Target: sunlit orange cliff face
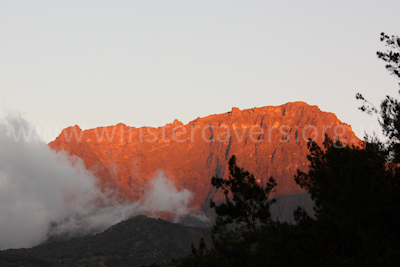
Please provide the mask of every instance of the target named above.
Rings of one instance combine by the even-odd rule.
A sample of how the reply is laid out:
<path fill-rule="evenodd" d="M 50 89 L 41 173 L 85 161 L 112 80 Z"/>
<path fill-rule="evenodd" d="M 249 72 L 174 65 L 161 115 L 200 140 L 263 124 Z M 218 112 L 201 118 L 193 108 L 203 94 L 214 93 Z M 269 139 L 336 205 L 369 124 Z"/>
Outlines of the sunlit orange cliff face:
<path fill-rule="evenodd" d="M 347 144 L 360 144 L 361 142 L 355 135 L 350 126 L 339 121 L 334 114 L 321 111 L 317 106 L 311 106 L 303 102 L 295 102 L 276 107 L 266 107 L 243 110 L 234 107 L 230 112 L 196 119 L 184 125 L 177 120 L 162 127 L 154 128 L 148 127 L 136 128 L 121 124 L 82 131 L 78 126 L 66 128 L 49 146 L 56 151 L 65 150 L 71 155 L 80 157 L 88 169 L 92 170 L 100 180 L 100 186 L 117 188 L 125 198 L 132 200 L 138 199 L 149 181 L 161 172 L 176 184 L 177 188 L 186 188 L 194 193 L 193 206 L 198 208 L 207 206 L 210 198 L 220 199 L 221 195 L 216 195 L 210 181 L 215 174 L 227 178 L 229 174 L 228 161 L 233 154 L 237 156 L 238 165 L 252 173 L 261 184 L 265 184 L 269 177 L 273 176 L 278 184 L 275 196 L 292 195 L 304 192 L 296 185 L 293 177 L 297 170 L 306 170 L 308 165 L 307 158 L 307 143 L 309 139 L 316 140 L 321 146 L 325 132 L 331 139 L 338 139 Z"/>

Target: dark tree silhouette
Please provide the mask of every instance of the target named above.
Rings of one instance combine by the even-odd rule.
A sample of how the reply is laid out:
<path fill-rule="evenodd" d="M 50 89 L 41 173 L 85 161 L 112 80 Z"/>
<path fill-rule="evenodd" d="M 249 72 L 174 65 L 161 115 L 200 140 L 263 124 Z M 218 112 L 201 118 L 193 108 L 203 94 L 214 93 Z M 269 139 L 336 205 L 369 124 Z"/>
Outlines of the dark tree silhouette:
<path fill-rule="evenodd" d="M 380 153 L 384 154 L 388 162 L 400 163 L 400 104 L 398 100 L 388 95 L 382 102 L 379 109 L 375 107 L 372 103 L 367 100 L 359 93 L 357 93 L 356 98 L 362 101 L 363 103 L 359 109 L 369 114 L 375 113 L 379 116 L 378 120 L 382 128 L 383 133 L 386 138 L 385 140 L 379 140 L 375 137 L 370 137 L 366 136 L 367 141 L 374 144 Z M 389 36 L 382 32 L 380 39 L 389 49 L 385 52 L 377 51 L 377 57 L 387 62 L 386 67 L 390 74 L 400 80 L 400 37 L 394 35 Z"/>
<path fill-rule="evenodd" d="M 207 247 L 203 236 L 200 241 L 199 248 L 199 252 L 202 253 L 203 253 L 203 251 L 207 249 Z"/>
<path fill-rule="evenodd" d="M 310 154 L 308 158 L 310 162 L 310 168 L 308 172 L 299 171 L 295 178 L 296 182 L 310 193 L 315 202 L 316 218 L 307 231 L 311 240 L 315 236 L 313 251 L 318 251 L 322 257 L 322 262 L 333 261 L 337 264 L 342 264 L 347 261 L 357 263 L 368 263 L 381 266 L 392 262 L 388 255 L 400 252 L 399 240 L 400 234 L 398 227 L 400 223 L 400 194 L 399 173 L 397 168 L 387 163 L 384 155 L 377 150 L 375 144 L 365 143 L 364 147 L 349 147 L 337 148 L 341 144 L 337 141 L 335 145 L 331 139 L 326 137 L 323 149 L 314 142 L 309 143 Z M 299 223 L 310 218 L 300 213 Z"/>
<path fill-rule="evenodd" d="M 395 35 L 389 36 L 383 32 L 382 31 L 380 40 L 386 43 L 386 45 L 389 49 L 385 52 L 382 52 L 378 51 L 377 54 L 378 58 L 382 59 L 383 61 L 387 62 L 386 68 L 389 72 L 392 75 L 398 79 L 400 79 L 400 37 Z"/>
<path fill-rule="evenodd" d="M 240 235 L 244 232 L 249 231 L 254 232 L 259 226 L 267 224 L 271 221 L 271 215 L 269 209 L 270 205 L 276 201 L 268 199 L 276 184 L 275 180 L 271 177 L 265 188 L 258 184 L 253 175 L 237 166 L 236 161 L 236 157 L 233 155 L 229 161 L 229 168 L 230 174 L 228 180 L 215 176 L 212 179 L 212 184 L 217 188 L 222 190 L 225 196 L 225 203 L 221 203 L 216 205 L 212 200 L 210 206 L 216 210 L 217 216 L 216 223 L 213 232 L 222 235 L 231 233 Z"/>
<path fill-rule="evenodd" d="M 276 184 L 272 177 L 265 189 L 257 184 L 253 176 L 236 165 L 236 158 L 232 157 L 229 163 L 230 175 L 228 181 L 218 177 L 212 177 L 212 184 L 223 191 L 226 202 L 218 205 L 212 202 L 210 207 L 215 207 L 218 216 L 213 232 L 218 238 L 208 255 L 193 262 L 200 263 L 186 266 L 398 266 L 400 250 L 400 104 L 397 99 L 387 96 L 377 109 L 360 94 L 356 95 L 363 103 L 361 110 L 370 114 L 377 113 L 384 136 L 383 141 L 376 137 L 366 136 L 365 142 L 357 146 L 346 146 L 325 136 L 323 147 L 310 140 L 308 146 L 310 153 L 308 157 L 310 164 L 308 172 L 299 171 L 295 177 L 296 183 L 310 194 L 315 203 L 315 216 L 311 217 L 300 206 L 294 213 L 296 223 L 272 222 L 269 209 L 274 200 L 268 199 Z M 388 63 L 386 67 L 391 75 L 400 78 L 400 38 L 382 33 L 381 39 L 389 49 L 387 52 L 377 52 L 378 57 Z"/>

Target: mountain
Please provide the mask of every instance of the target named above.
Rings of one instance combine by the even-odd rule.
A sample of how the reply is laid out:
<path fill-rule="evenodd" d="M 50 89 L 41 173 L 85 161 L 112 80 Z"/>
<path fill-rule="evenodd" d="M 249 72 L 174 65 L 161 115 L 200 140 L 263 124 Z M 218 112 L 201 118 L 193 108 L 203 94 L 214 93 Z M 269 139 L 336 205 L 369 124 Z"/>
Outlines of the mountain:
<path fill-rule="evenodd" d="M 56 151 L 64 150 L 71 154 L 80 157 L 88 169 L 92 170 L 101 181 L 103 186 L 118 188 L 123 198 L 134 200 L 141 196 L 147 183 L 161 171 L 180 188 L 186 188 L 195 194 L 192 207 L 207 210 L 210 198 L 221 199 L 222 194 L 216 193 L 210 182 L 212 176 L 216 174 L 225 178 L 229 175 L 228 160 L 233 155 L 237 156 L 238 165 L 252 173 L 261 184 L 265 184 L 271 175 L 277 180 L 278 185 L 274 196 L 280 199 L 289 199 L 297 207 L 295 195 L 304 200 L 304 191 L 297 186 L 293 178 L 297 170 L 306 170 L 308 165 L 307 157 L 308 151 L 307 144 L 310 137 L 321 145 L 325 134 L 334 139 L 339 139 L 348 144 L 357 144 L 361 142 L 355 135 L 350 126 L 340 121 L 333 113 L 323 112 L 316 106 L 312 106 L 302 102 L 294 102 L 274 107 L 270 106 L 243 110 L 234 107 L 230 112 L 196 119 L 185 125 L 176 119 L 173 123 L 158 128 L 148 127 L 134 128 L 121 123 L 114 126 L 96 128 L 83 131 L 77 126 L 66 128 L 53 142 L 49 143 L 50 148 Z M 288 209 L 284 206 L 278 209 Z"/>
<path fill-rule="evenodd" d="M 154 219 L 143 216 L 138 216 L 128 220 L 118 223 L 102 233 L 96 235 L 73 239 L 68 241 L 49 243 L 27 249 L 13 249 L 0 252 L 0 266 L 8 267 L 15 266 L 133 266 L 131 267 L 149 265 L 155 263 L 163 263 L 170 262 L 172 258 L 176 259 L 187 256 L 191 253 L 191 244 L 193 243 L 197 248 L 203 236 L 208 247 L 210 247 L 212 242 L 209 228 L 197 228 L 184 226 L 159 219 Z"/>

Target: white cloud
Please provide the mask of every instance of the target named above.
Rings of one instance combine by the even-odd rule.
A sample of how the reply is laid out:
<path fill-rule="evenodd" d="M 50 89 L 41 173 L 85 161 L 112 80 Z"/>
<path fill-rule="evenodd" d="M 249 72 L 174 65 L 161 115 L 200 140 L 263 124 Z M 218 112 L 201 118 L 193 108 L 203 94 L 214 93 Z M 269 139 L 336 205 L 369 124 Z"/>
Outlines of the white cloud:
<path fill-rule="evenodd" d="M 50 236 L 58 235 L 71 236 L 99 232 L 123 220 L 138 214 L 145 214 L 157 217 L 164 212 L 171 213 L 175 219 L 187 215 L 191 212 L 189 204 L 194 194 L 185 189 L 180 191 L 176 189 L 173 183 L 160 174 L 150 182 L 143 198 L 136 202 L 115 204 L 111 196 L 113 192 L 102 192 L 96 185 L 96 177 L 86 169 L 80 159 L 74 158 L 71 165 L 71 159 L 66 153 L 54 153 L 33 131 L 29 138 L 21 138 L 16 141 L 16 136 L 12 129 L 23 129 L 29 132 L 32 127 L 18 115 L 7 115 L 0 124 L 0 249 L 27 247 L 35 246 L 43 242 Z"/>

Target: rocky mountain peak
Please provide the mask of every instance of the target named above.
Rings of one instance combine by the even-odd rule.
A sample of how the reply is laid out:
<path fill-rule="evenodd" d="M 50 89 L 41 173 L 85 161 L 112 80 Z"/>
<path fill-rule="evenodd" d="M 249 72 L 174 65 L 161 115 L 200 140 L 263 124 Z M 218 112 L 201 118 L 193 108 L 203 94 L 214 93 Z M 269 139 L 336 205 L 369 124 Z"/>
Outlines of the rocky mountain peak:
<path fill-rule="evenodd" d="M 228 174 L 228 159 L 235 154 L 238 159 L 238 165 L 252 173 L 261 184 L 265 184 L 272 175 L 278 182 L 276 196 L 294 195 L 304 193 L 295 183 L 293 177 L 297 169 L 304 170 L 308 167 L 307 152 L 307 140 L 312 139 L 321 145 L 326 134 L 333 139 L 338 139 L 347 144 L 360 144 L 361 142 L 355 135 L 350 126 L 340 121 L 333 113 L 323 112 L 316 106 L 311 106 L 303 102 L 292 102 L 279 106 L 271 106 L 241 110 L 235 107 L 229 112 L 196 119 L 185 125 L 175 119 L 173 123 L 158 128 L 148 127 L 135 128 L 120 124 L 113 126 L 96 128 L 83 131 L 77 126 L 66 128 L 49 146 L 56 151 L 64 150 L 83 159 L 86 168 L 94 170 L 95 174 L 104 182 L 119 188 L 125 197 L 133 200 L 140 195 L 145 185 L 160 171 L 176 184 L 178 188 L 185 188 L 196 194 L 192 206 L 207 208 L 209 198 L 219 198 L 210 182 L 212 176 L 216 174 L 226 178 Z"/>

